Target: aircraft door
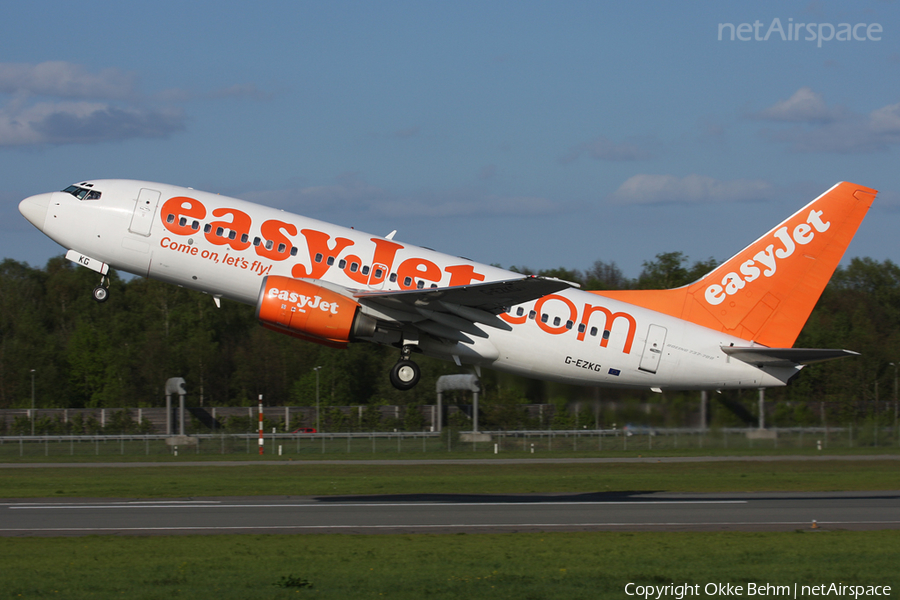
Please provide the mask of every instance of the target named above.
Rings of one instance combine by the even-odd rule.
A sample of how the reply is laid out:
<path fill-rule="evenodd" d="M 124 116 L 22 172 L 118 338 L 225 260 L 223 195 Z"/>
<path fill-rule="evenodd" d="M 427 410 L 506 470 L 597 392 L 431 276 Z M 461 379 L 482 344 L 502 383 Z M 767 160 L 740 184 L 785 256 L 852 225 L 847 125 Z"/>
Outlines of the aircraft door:
<path fill-rule="evenodd" d="M 129 231 L 136 234 L 144 236 L 149 236 L 156 209 L 161 193 L 155 190 L 147 189 L 142 188 L 136 201 L 133 216 L 129 227 Z"/>
<path fill-rule="evenodd" d="M 643 371 L 655 374 L 663 351 L 667 330 L 661 326 L 650 324 L 644 350 L 640 362 L 639 369 Z"/>

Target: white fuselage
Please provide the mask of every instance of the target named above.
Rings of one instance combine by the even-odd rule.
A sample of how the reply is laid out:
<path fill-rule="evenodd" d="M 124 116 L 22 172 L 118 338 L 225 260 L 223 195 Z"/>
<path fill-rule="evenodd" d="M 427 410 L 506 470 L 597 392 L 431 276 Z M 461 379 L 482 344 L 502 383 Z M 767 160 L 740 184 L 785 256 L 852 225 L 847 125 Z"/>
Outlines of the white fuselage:
<path fill-rule="evenodd" d="M 100 199 L 80 199 L 71 193 L 57 192 L 28 198 L 29 206 L 46 207 L 46 216 L 40 220 L 41 208 L 32 208 L 27 217 L 51 239 L 85 257 L 121 270 L 252 305 L 257 302 L 264 276 L 271 275 L 317 280 L 333 289 L 385 291 L 466 285 L 522 277 L 505 270 L 233 198 L 163 184 L 122 180 L 87 181 L 100 195 Z M 442 358 L 533 377 L 575 384 L 652 389 L 713 389 L 782 386 L 799 368 L 758 368 L 728 357 L 720 347 L 748 342 L 677 318 L 592 293 L 571 288 L 509 309 L 502 317 L 512 327 L 508 330 L 476 324 L 486 335 L 453 345 L 420 341 L 421 351 Z M 368 312 L 385 321 L 392 317 L 384 311 L 368 308 Z"/>

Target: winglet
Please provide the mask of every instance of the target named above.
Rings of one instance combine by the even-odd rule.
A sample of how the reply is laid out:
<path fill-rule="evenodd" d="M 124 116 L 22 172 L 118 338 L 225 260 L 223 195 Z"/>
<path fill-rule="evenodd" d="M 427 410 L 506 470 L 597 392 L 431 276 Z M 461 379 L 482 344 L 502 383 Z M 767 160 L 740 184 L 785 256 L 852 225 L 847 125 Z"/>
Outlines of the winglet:
<path fill-rule="evenodd" d="M 674 290 L 603 291 L 598 294 L 632 303 L 767 346 L 785 348 L 792 346 L 877 194 L 875 190 L 843 181 L 833 187 L 697 282 Z"/>

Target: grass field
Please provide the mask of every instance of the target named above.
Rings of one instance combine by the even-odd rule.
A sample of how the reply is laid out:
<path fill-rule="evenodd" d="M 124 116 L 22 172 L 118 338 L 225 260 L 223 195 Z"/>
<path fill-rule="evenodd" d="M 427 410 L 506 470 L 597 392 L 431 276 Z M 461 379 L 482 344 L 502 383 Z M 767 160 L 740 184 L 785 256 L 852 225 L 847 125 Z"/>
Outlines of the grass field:
<path fill-rule="evenodd" d="M 0 539 L 0 598 L 132 599 L 185 598 L 247 599 L 272 598 L 514 599 L 518 600 L 626 598 L 625 585 L 631 582 L 643 585 L 699 584 L 700 597 L 713 598 L 724 595 L 704 593 L 707 584 L 743 585 L 741 596 L 748 596 L 748 585 L 814 585 L 835 583 L 892 586 L 895 599 L 900 581 L 897 569 L 900 539 L 896 532 L 840 532 L 804 531 L 787 533 L 609 533 L 352 536 L 330 535 L 256 536 L 117 537 Z"/>
<path fill-rule="evenodd" d="M 747 585 L 891 585 L 893 598 L 900 589 L 900 535 L 895 531 L 864 532 L 801 530 L 789 533 L 548 533 L 425 535 L 232 535 L 149 537 L 97 536 L 62 538 L 0 538 L 0 598 L 217 598 L 391 598 L 628 599 L 625 584 L 700 586 L 693 598 L 724 598 L 706 584 L 744 585 L 739 596 L 750 596 Z M 534 464 L 496 465 L 485 461 L 448 465 L 325 464 L 313 461 L 223 466 L 92 467 L 0 468 L 1 496 L 10 498 L 81 497 L 139 498 L 274 495 L 620 492 L 661 491 L 686 492 L 900 490 L 900 465 L 896 460 L 762 462 Z M 662 598 L 677 600 L 674 589 Z"/>
<path fill-rule="evenodd" d="M 118 467 L 0 468 L 2 483 L 1 497 L 104 497 L 139 498 L 268 495 L 317 495 L 447 493 L 570 493 L 636 491 L 710 492 L 749 491 L 829 491 L 900 490 L 900 463 L 890 460 L 872 460 L 862 462 L 822 461 L 672 463 L 532 464 L 499 465 L 474 461 L 470 464 L 404 465 L 289 463 L 281 465 Z"/>

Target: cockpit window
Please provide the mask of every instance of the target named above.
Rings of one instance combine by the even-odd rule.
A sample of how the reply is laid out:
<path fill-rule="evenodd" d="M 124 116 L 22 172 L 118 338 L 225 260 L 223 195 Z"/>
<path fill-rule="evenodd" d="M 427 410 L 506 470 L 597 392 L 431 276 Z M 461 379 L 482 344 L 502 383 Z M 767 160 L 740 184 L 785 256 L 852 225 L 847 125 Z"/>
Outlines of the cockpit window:
<path fill-rule="evenodd" d="M 93 200 L 100 199 L 101 195 L 101 192 L 74 185 L 72 185 L 61 191 L 69 193 L 80 200 Z"/>

